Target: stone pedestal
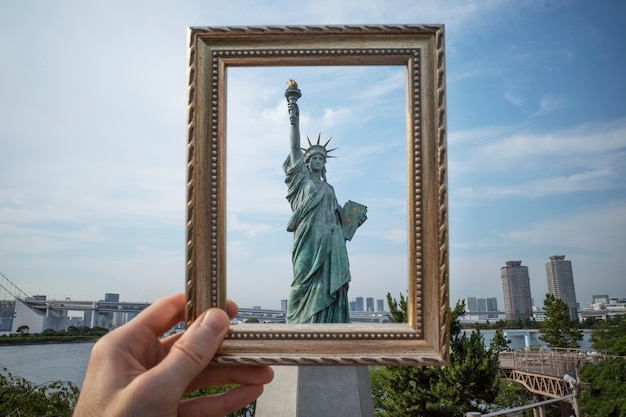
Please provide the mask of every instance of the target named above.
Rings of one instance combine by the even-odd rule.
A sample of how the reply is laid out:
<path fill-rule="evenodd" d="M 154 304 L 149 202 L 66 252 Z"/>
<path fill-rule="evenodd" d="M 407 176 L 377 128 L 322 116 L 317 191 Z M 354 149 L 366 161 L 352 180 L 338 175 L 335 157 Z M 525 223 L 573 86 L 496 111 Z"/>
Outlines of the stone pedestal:
<path fill-rule="evenodd" d="M 354 417 L 374 417 L 374 408 L 367 366 L 273 366 L 275 374 L 274 380 L 266 386 L 262 395 L 257 401 L 256 410 L 256 417 L 322 417 L 331 416 Z"/>

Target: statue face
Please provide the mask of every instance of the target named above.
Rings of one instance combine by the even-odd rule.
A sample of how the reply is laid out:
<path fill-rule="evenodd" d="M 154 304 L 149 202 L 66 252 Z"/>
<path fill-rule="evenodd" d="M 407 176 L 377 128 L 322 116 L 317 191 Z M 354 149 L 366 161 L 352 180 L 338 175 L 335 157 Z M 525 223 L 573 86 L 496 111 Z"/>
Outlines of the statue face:
<path fill-rule="evenodd" d="M 308 162 L 309 169 L 310 171 L 315 172 L 319 172 L 324 168 L 325 164 L 325 159 L 323 155 L 319 154 L 313 154 L 309 159 L 309 164 Z"/>

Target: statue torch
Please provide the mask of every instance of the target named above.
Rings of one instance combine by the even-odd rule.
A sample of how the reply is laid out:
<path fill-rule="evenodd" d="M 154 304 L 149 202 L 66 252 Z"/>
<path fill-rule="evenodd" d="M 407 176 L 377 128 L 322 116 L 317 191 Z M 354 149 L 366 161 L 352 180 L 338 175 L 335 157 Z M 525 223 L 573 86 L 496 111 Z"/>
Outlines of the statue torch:
<path fill-rule="evenodd" d="M 300 90 L 296 82 L 291 78 L 287 83 L 287 88 L 285 92 L 285 96 L 287 100 L 288 104 L 289 118 L 291 125 L 295 124 L 298 119 L 298 107 L 296 102 L 302 95 Z"/>

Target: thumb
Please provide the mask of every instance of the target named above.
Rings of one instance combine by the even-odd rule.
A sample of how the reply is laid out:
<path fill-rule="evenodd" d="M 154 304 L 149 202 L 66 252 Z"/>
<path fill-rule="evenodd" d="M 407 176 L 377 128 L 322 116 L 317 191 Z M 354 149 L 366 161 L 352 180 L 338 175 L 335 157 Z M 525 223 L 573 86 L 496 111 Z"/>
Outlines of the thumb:
<path fill-rule="evenodd" d="M 192 324 L 189 329 L 184 332 L 181 338 L 174 343 L 167 355 L 159 365 L 153 369 L 156 374 L 157 379 L 161 379 L 182 395 L 186 388 L 195 377 L 206 368 L 220 347 L 227 333 L 230 321 L 227 315 L 222 309 L 212 308 Z"/>

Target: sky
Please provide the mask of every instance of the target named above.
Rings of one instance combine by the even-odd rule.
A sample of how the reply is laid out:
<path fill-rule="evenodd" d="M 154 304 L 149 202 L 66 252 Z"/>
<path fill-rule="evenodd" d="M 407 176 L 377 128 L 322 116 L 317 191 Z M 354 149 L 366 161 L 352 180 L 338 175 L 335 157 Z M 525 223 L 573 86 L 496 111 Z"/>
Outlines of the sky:
<path fill-rule="evenodd" d="M 187 75 L 187 28 L 197 26 L 332 25 L 344 24 L 444 24 L 446 33 L 446 89 L 448 144 L 450 299 L 453 304 L 463 297 L 495 297 L 503 310 L 500 270 L 508 260 L 519 260 L 528 267 L 534 304 L 541 305 L 547 290 L 544 264 L 555 254 L 572 261 L 577 299 L 583 308 L 594 293 L 626 298 L 626 60 L 626 4 L 618 0 L 591 2 L 580 0 L 530 1 L 476 0 L 438 1 L 318 1 L 312 2 L 120 1 L 96 2 L 27 0 L 0 4 L 0 272 L 28 295 L 44 294 L 53 299 L 101 300 L 105 293 L 119 293 L 122 301 L 149 301 L 184 289 Z M 294 77 L 303 93 L 300 103 L 302 137 L 330 139 L 336 158 L 327 161 L 328 179 L 342 204 L 349 199 L 368 205 L 368 219 L 348 245 L 352 275 L 350 298 L 396 296 L 406 291 L 406 177 L 404 133 L 404 69 L 396 67 L 272 67 L 228 70 L 228 177 L 227 223 L 228 295 L 242 307 L 278 308 L 289 292 L 291 235 L 285 229 L 290 213 L 281 165 L 288 152 L 288 119 L 284 94 L 286 80 Z M 15 293 L 15 289 L 2 277 L 0 283 Z"/>

